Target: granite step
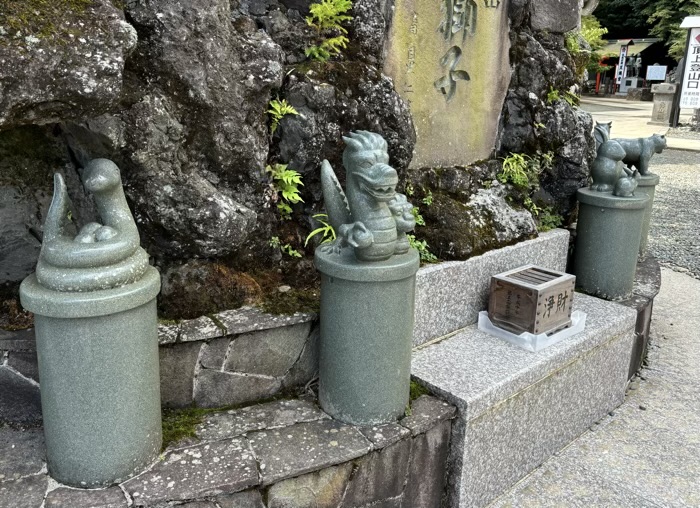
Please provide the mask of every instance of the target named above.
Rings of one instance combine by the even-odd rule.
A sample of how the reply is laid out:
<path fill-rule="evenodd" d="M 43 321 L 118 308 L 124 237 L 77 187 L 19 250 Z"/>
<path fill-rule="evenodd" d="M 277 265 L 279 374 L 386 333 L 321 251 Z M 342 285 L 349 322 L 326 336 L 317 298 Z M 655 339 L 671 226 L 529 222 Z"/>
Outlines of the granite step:
<path fill-rule="evenodd" d="M 442 340 L 414 350 L 412 372 L 414 379 L 443 399 L 457 407 L 458 413 L 453 429 L 449 462 L 448 495 L 450 507 L 480 507 L 486 505 L 623 402 L 631 353 L 635 336 L 636 311 L 625 306 L 576 293 L 573 309 L 585 312 L 588 320 L 584 331 L 537 353 L 530 352 L 482 332 L 473 324 Z"/>

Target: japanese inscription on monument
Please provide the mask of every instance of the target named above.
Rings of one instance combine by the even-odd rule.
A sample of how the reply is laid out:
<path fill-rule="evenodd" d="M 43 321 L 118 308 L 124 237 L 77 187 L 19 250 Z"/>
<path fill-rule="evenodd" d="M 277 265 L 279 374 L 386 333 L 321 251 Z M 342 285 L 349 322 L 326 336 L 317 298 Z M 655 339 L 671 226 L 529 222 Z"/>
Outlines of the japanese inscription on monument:
<path fill-rule="evenodd" d="M 384 72 L 394 79 L 395 88 L 410 105 L 417 132 L 417 141 L 412 164 L 414 168 L 447 165 L 464 165 L 489 156 L 494 146 L 498 120 L 510 77 L 508 54 L 509 47 L 507 10 L 502 0 L 396 0 L 393 24 L 389 38 Z"/>
<path fill-rule="evenodd" d="M 690 42 L 686 59 L 680 102 L 680 108 L 700 108 L 700 28 L 692 28 L 690 35 Z"/>

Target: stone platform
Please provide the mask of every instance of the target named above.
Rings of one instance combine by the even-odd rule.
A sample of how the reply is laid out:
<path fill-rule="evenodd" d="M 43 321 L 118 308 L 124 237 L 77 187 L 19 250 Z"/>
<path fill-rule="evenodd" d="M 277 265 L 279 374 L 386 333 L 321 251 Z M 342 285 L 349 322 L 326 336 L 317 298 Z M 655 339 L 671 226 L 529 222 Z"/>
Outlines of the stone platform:
<path fill-rule="evenodd" d="M 430 508 L 439 506 L 443 495 L 452 419 L 455 413 L 454 407 L 425 394 L 411 403 L 411 413 L 398 423 L 371 427 L 356 427 L 333 420 L 311 400 L 289 399 L 209 414 L 196 430 L 198 438 L 170 446 L 154 464 L 141 474 L 119 485 L 104 489 L 89 490 L 73 489 L 58 484 L 47 475 L 42 428 L 0 427 L 0 508 L 109 508 L 181 506 L 191 508 L 295 508 L 322 507 L 369 508 L 373 507 Z"/>
<path fill-rule="evenodd" d="M 487 504 L 623 402 L 635 332 L 636 312 L 626 307 L 576 293 L 573 307 L 588 314 L 584 331 L 538 353 L 532 353 L 481 332 L 473 325 L 446 339 L 414 351 L 412 372 L 415 379 L 458 408 L 458 416 L 453 428 L 448 485 L 449 507 L 481 507 Z"/>

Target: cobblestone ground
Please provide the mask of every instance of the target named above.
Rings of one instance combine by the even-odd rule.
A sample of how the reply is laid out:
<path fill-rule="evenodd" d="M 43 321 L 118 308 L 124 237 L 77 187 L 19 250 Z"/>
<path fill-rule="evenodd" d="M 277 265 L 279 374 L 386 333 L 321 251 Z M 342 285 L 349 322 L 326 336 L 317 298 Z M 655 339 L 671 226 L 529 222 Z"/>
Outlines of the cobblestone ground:
<path fill-rule="evenodd" d="M 700 152 L 668 150 L 663 153 L 656 155 L 652 158 L 650 170 L 660 176 L 660 183 L 657 187 L 652 217 L 652 224 L 649 239 L 649 252 L 659 260 L 661 264 L 680 272 L 684 272 L 700 280 Z"/>

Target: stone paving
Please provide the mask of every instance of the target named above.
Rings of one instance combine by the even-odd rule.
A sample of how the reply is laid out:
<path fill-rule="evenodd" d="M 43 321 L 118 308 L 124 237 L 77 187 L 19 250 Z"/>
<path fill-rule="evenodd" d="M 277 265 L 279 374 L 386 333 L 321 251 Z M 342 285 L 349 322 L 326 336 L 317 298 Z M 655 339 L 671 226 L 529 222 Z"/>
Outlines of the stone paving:
<path fill-rule="evenodd" d="M 653 102 L 628 101 L 624 98 L 612 97 L 601 98 L 603 97 L 583 96 L 581 100 L 581 108 L 592 114 L 594 120 L 601 122 L 613 121 L 611 133 L 613 138 L 618 137 L 630 138 L 650 136 L 655 133 L 665 134 L 670 130 L 668 126 L 651 125 L 647 123 L 651 120 Z M 677 137 L 667 137 L 669 149 L 690 150 L 700 151 L 700 140 Z M 693 110 L 681 110 L 680 122 L 689 122 Z"/>
<path fill-rule="evenodd" d="M 427 508 L 438 506 L 443 493 L 454 407 L 433 397 L 423 395 L 411 403 L 411 413 L 397 423 L 377 426 L 355 427 L 332 419 L 311 400 L 289 399 L 209 414 L 197 428 L 198 441 L 190 439 L 171 445 L 156 462 L 139 475 L 116 486 L 92 490 L 75 489 L 57 484 L 47 473 L 43 432 L 40 427 L 27 428 L 23 420 L 10 421 L 5 413 L 5 426 L 0 425 L 0 508 L 113 508 L 142 507 L 163 508 L 175 506 L 191 508 L 307 508 L 313 506 L 356 508 L 386 507 Z M 3 385 L 0 378 L 0 389 L 15 389 L 14 385 Z M 19 391 L 16 400 L 26 394 Z"/>

